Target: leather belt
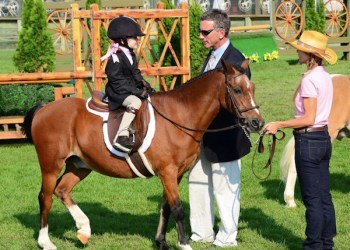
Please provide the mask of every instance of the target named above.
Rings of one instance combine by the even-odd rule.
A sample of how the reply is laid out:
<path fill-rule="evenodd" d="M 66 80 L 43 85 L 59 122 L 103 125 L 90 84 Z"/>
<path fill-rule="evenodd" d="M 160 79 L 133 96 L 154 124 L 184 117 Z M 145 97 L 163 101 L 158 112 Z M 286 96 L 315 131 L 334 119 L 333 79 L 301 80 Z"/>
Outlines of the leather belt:
<path fill-rule="evenodd" d="M 326 131 L 328 130 L 328 126 L 326 125 L 322 127 L 308 127 L 298 128 L 294 129 L 294 131 L 295 133 L 302 134 L 310 132 L 317 132 Z"/>

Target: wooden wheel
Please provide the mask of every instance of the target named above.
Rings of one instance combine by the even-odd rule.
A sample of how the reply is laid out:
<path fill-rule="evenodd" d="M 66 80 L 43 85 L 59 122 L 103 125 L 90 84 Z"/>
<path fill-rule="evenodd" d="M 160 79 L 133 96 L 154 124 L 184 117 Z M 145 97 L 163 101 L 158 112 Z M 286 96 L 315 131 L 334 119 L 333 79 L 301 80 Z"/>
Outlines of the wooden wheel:
<path fill-rule="evenodd" d="M 285 0 L 276 8 L 274 19 L 274 25 L 276 33 L 283 39 L 287 41 L 295 40 L 301 32 L 303 27 L 303 22 L 304 22 L 302 14 L 302 10 L 299 5 L 294 2 L 295 1 Z"/>
<path fill-rule="evenodd" d="M 348 15 L 348 11 L 346 5 L 340 0 L 330 0 L 325 3 L 326 19 L 326 29 L 325 31 L 328 36 L 333 37 L 338 37 L 342 35 L 346 30 L 348 26 L 349 20 Z"/>
<path fill-rule="evenodd" d="M 48 28 L 52 33 L 53 39 L 53 43 L 57 54 L 70 54 L 72 51 L 72 23 L 71 12 L 67 10 L 56 10 L 49 14 L 48 18 L 47 19 L 48 24 Z"/>

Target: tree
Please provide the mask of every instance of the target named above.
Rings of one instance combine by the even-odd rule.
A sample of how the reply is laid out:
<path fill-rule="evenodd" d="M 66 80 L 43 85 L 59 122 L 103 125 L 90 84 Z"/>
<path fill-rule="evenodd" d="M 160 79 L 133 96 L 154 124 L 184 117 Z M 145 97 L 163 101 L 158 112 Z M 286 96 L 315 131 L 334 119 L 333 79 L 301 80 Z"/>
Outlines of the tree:
<path fill-rule="evenodd" d="M 323 0 L 318 1 L 318 5 L 316 9 L 316 5 L 315 0 L 306 0 L 305 24 L 305 25 L 305 30 L 314 30 L 323 33 L 325 33 L 325 26 L 326 20 L 325 9 L 324 5 Z"/>
<path fill-rule="evenodd" d="M 100 30 L 100 41 L 101 55 L 104 55 L 107 51 L 109 47 L 110 43 L 109 44 L 109 39 L 107 33 L 107 31 L 103 28 L 105 27 L 101 27 Z M 86 9 L 89 10 L 90 10 L 90 5 L 93 4 L 97 4 L 101 9 L 101 1 L 99 0 L 87 0 L 86 3 Z M 91 24 L 90 20 L 88 20 L 88 24 L 91 30 Z M 90 45 L 91 41 L 89 41 L 89 45 Z"/>
<path fill-rule="evenodd" d="M 208 53 L 208 49 L 205 48 L 199 36 L 198 30 L 200 26 L 200 17 L 202 16 L 203 12 L 203 11 L 200 5 L 196 0 L 192 0 L 191 3 L 189 11 L 190 33 L 190 51 L 191 73 L 191 77 L 194 77 L 200 74 L 205 59 L 205 55 Z"/>
<path fill-rule="evenodd" d="M 23 1 L 22 22 L 22 28 L 20 32 L 18 44 L 13 58 L 14 64 L 20 72 L 25 72 L 29 73 L 36 72 L 50 72 L 54 70 L 55 54 L 52 37 L 47 28 L 46 13 L 42 0 L 27 0 Z"/>

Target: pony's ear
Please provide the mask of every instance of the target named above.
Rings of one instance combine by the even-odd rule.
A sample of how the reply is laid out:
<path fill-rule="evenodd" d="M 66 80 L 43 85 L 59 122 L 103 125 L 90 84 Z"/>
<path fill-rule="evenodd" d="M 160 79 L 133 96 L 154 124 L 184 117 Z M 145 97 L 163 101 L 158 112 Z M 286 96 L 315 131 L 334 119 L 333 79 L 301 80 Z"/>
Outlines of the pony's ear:
<path fill-rule="evenodd" d="M 241 67 L 245 70 L 247 70 L 249 66 L 249 60 L 244 60 L 241 65 Z"/>
<path fill-rule="evenodd" d="M 235 74 L 235 71 L 233 67 L 223 59 L 221 59 L 221 63 L 223 67 L 224 72 L 230 74 Z"/>

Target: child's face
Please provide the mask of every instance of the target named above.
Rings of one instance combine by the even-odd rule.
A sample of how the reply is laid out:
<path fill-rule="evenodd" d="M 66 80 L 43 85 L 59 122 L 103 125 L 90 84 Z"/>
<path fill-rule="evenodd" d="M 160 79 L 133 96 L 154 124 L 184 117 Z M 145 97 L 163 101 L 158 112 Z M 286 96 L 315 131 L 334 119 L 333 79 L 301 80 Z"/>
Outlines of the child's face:
<path fill-rule="evenodd" d="M 137 37 L 128 37 L 127 39 L 128 47 L 132 49 L 136 49 L 138 47 L 139 43 L 139 38 Z"/>

